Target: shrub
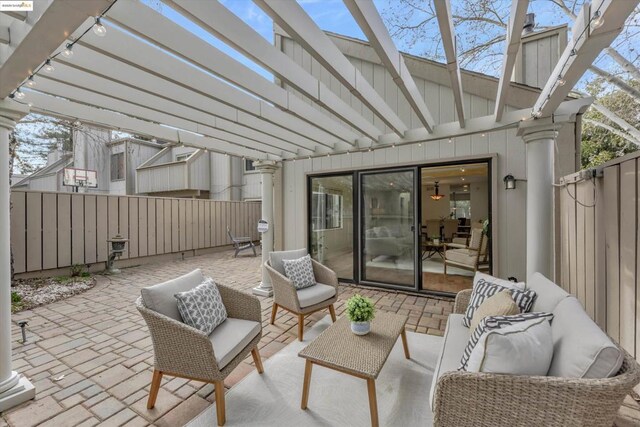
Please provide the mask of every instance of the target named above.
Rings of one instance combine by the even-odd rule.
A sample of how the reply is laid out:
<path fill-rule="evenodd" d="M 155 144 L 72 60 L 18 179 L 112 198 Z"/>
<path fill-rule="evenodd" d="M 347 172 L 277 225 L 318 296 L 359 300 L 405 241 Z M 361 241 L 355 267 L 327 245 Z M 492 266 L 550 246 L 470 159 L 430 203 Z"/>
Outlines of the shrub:
<path fill-rule="evenodd" d="M 71 277 L 81 277 L 79 276 L 85 277 L 85 274 L 88 274 L 86 265 L 82 264 L 75 264 L 70 267 L 70 273 Z"/>
<path fill-rule="evenodd" d="M 370 321 L 374 318 L 375 314 L 375 307 L 372 301 L 367 298 L 361 296 L 357 294 L 347 301 L 346 312 L 347 317 L 350 321 L 355 322 L 366 322 Z"/>
<path fill-rule="evenodd" d="M 16 304 L 20 303 L 22 299 L 20 295 L 16 292 L 11 291 L 11 302 L 12 304 Z"/>

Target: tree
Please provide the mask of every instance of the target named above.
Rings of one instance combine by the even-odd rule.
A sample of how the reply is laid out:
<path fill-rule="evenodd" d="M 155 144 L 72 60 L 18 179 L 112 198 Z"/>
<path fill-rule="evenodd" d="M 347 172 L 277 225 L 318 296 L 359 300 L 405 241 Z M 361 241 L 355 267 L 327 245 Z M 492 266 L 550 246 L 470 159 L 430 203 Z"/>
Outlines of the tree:
<path fill-rule="evenodd" d="M 621 34 L 596 62 L 603 63 L 589 67 L 593 74 L 586 75 L 580 85 L 596 98 L 594 105 L 585 116 L 583 138 L 583 166 L 592 166 L 598 162 L 637 149 L 640 144 L 638 113 L 640 109 L 640 72 L 638 68 L 640 54 L 635 48 L 640 42 L 640 7 L 629 18 Z M 458 56 L 463 68 L 498 76 L 501 71 L 505 37 L 508 25 L 511 0 L 461 0 L 452 4 L 452 17 L 456 27 Z M 395 0 L 383 13 L 388 27 L 393 36 L 399 39 L 401 48 L 437 60 L 444 59 L 441 36 L 437 30 L 437 17 L 431 0 Z M 572 24 L 585 0 L 547 0 L 530 3 L 530 8 L 544 25 L 536 26 L 537 30 L 564 23 L 568 19 Z"/>

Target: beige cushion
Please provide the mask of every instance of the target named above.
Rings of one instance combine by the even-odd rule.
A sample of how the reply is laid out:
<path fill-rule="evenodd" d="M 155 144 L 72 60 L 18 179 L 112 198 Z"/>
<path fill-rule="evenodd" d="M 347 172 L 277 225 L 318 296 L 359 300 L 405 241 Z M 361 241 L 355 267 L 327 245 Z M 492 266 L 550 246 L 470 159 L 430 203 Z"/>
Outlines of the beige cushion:
<path fill-rule="evenodd" d="M 336 295 L 336 291 L 335 287 L 328 285 L 317 283 L 316 285 L 306 288 L 298 290 L 297 293 L 301 309 L 307 307 L 320 303 L 333 297 Z"/>
<path fill-rule="evenodd" d="M 462 325 L 463 314 L 450 314 L 448 319 L 442 347 L 433 375 L 433 380 L 431 386 L 429 401 L 433 411 L 435 400 L 435 391 L 439 377 L 443 375 L 445 372 L 456 371 L 460 365 L 460 359 L 462 355 L 470 337 L 470 330 Z"/>
<path fill-rule="evenodd" d="M 199 285 L 204 281 L 204 276 L 199 268 L 187 274 L 179 277 L 159 284 L 141 289 L 141 295 L 145 307 L 169 317 L 175 320 L 182 321 L 182 318 L 178 310 L 177 301 L 173 294 L 189 291 Z"/>
<path fill-rule="evenodd" d="M 471 265 L 475 264 L 477 257 L 477 252 L 467 249 L 451 249 L 446 251 L 445 258 L 450 261 L 466 265 Z"/>
<path fill-rule="evenodd" d="M 531 289 L 535 291 L 537 295 L 532 307 L 532 312 L 553 312 L 559 303 L 565 298 L 571 295 L 540 273 L 534 273 L 528 281 L 527 284 L 527 289 Z"/>
<path fill-rule="evenodd" d="M 553 312 L 554 318 L 551 325 L 554 347 L 554 352 L 548 375 L 552 376 L 574 378 L 605 378 L 613 376 L 618 372 L 623 362 L 624 354 L 611 340 L 589 317 L 575 297 L 570 296 L 562 299 Z"/>
<path fill-rule="evenodd" d="M 286 251 L 278 251 L 269 253 L 269 262 L 272 268 L 273 268 L 281 274 L 286 276 L 285 274 L 283 262 L 284 259 L 292 260 L 301 258 L 308 254 L 308 252 L 306 248 L 301 249 Z"/>
<path fill-rule="evenodd" d="M 482 229 L 480 228 L 472 228 L 471 232 L 471 236 L 469 240 L 469 247 L 473 249 L 479 249 L 480 245 L 480 241 L 482 236 Z"/>
<path fill-rule="evenodd" d="M 222 369 L 228 364 L 249 344 L 249 342 L 259 334 L 261 330 L 261 324 L 257 322 L 242 319 L 232 318 L 228 318 L 218 326 L 208 337 L 212 343 L 219 370 Z"/>
<path fill-rule="evenodd" d="M 509 290 L 499 292 L 485 300 L 475 311 L 469 328 L 473 331 L 478 325 L 482 319 L 488 316 L 505 316 L 519 314 L 520 310 L 518 306 L 513 299 Z"/>

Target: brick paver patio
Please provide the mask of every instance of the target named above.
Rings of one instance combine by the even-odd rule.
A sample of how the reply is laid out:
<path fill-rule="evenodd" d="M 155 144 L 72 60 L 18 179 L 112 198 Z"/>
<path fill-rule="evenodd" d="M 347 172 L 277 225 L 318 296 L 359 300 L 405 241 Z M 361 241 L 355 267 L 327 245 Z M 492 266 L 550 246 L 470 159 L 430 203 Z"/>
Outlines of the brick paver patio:
<path fill-rule="evenodd" d="M 37 390 L 36 400 L 2 414 L 0 426 L 24 427 L 37 425 L 56 426 L 144 426 L 150 424 L 160 426 L 179 426 L 190 420 L 214 401 L 213 386 L 177 378 L 165 378 L 154 410 L 146 410 L 146 403 L 153 363 L 152 344 L 144 321 L 133 305 L 142 287 L 161 282 L 199 268 L 219 282 L 247 292 L 260 281 L 260 258 L 247 257 L 233 258 L 231 252 L 227 251 L 186 259 L 125 269 L 120 276 L 97 276 L 97 286 L 85 293 L 48 305 L 13 315 L 13 366 L 33 381 Z M 408 295 L 401 293 L 361 288 L 345 285 L 336 306 L 337 315 L 342 315 L 345 300 L 357 291 L 373 300 L 381 310 L 403 313 L 409 315 L 408 330 L 442 335 L 453 304 L 451 300 Z M 264 331 L 260 347 L 262 358 L 267 359 L 296 338 L 296 318 L 281 310 L 274 326 L 267 323 L 273 299 L 261 298 Z M 250 356 L 227 378 L 226 386 L 231 387 L 254 369 Z M 28 320 L 28 342 L 23 346 L 19 329 L 14 322 Z M 328 313 L 321 312 L 308 317 L 307 326 L 311 325 Z"/>

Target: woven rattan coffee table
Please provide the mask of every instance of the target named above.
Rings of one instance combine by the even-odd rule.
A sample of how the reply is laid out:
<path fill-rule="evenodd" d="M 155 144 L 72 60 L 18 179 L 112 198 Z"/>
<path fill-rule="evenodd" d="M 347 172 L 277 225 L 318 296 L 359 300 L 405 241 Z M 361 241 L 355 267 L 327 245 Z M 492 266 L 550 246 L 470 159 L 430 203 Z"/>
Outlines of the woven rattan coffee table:
<path fill-rule="evenodd" d="M 378 417 L 375 381 L 400 335 L 402 339 L 405 357 L 410 359 L 405 330 L 407 316 L 384 312 L 378 312 L 371 325 L 371 332 L 364 336 L 358 336 L 351 332 L 349 320 L 344 316 L 330 326 L 312 342 L 300 352 L 299 356 L 306 359 L 301 408 L 306 410 L 308 401 L 312 367 L 315 364 L 357 377 L 367 381 L 372 426 L 378 427 Z"/>

